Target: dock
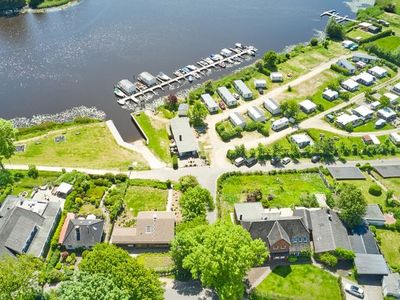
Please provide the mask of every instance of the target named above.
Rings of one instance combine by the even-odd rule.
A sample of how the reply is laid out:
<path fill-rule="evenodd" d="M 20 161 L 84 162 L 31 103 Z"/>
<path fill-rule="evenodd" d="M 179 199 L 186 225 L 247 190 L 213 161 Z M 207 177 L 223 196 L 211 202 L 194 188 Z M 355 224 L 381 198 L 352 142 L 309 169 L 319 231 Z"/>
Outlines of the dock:
<path fill-rule="evenodd" d="M 342 16 L 334 10 L 328 10 L 330 11 L 326 11 L 321 14 L 320 17 L 328 16 L 329 17 L 333 17 L 338 23 L 347 22 L 357 22 L 357 20 L 349 18 L 346 14 L 346 16 Z"/>
<path fill-rule="evenodd" d="M 210 69 L 214 68 L 219 67 L 221 63 L 224 63 L 228 61 L 238 57 L 240 58 L 245 55 L 251 55 L 254 50 L 249 47 L 247 47 L 236 52 L 232 55 L 218 60 L 198 68 L 187 73 L 182 75 L 177 76 L 166 81 L 162 81 L 162 82 L 147 88 L 139 91 L 132 95 L 121 98 L 121 100 L 125 101 L 132 101 L 132 99 L 138 99 L 143 96 L 149 93 L 156 94 L 155 90 L 164 90 L 164 87 L 170 86 L 176 83 L 180 84 L 180 80 L 187 80 L 189 76 L 197 78 L 197 74 Z"/>

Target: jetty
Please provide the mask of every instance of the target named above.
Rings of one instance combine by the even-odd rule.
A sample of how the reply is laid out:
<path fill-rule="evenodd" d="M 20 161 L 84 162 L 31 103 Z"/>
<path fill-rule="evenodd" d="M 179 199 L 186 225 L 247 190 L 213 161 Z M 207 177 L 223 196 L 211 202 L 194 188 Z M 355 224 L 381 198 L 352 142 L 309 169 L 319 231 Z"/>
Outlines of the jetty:
<path fill-rule="evenodd" d="M 346 16 L 342 16 L 335 10 L 330 10 L 323 12 L 320 16 L 321 18 L 325 16 L 332 17 L 339 23 L 346 22 L 357 22 L 357 20 L 349 18 L 346 14 Z"/>

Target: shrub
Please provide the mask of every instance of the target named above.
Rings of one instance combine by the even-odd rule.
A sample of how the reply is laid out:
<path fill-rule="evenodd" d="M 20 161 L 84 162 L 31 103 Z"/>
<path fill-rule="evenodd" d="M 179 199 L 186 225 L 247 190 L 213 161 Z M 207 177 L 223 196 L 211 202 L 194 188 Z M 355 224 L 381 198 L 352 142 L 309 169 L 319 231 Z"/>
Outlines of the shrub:
<path fill-rule="evenodd" d="M 27 175 L 32 178 L 35 179 L 39 177 L 39 173 L 36 167 L 37 166 L 31 165 L 30 165 L 28 170 Z"/>
<path fill-rule="evenodd" d="M 198 185 L 199 184 L 197 179 L 195 176 L 191 175 L 188 175 L 180 177 L 179 182 L 179 189 L 184 193 L 190 188 L 192 188 Z"/>
<path fill-rule="evenodd" d="M 173 169 L 178 169 L 178 159 L 177 155 L 173 155 L 172 158 Z"/>
<path fill-rule="evenodd" d="M 316 38 L 312 38 L 310 41 L 310 45 L 314 47 L 318 45 L 318 39 Z"/>
<path fill-rule="evenodd" d="M 382 193 L 382 188 L 378 185 L 376 184 L 372 184 L 369 188 L 369 190 L 368 190 L 371 195 L 379 197 Z"/>
<path fill-rule="evenodd" d="M 337 257 L 328 252 L 326 252 L 319 256 L 319 258 L 320 262 L 325 265 L 329 267 L 335 267 L 337 265 L 338 261 Z"/>
<path fill-rule="evenodd" d="M 353 260 L 355 257 L 355 253 L 353 251 L 342 248 L 338 248 L 335 250 L 335 254 L 337 258 L 345 260 Z"/>

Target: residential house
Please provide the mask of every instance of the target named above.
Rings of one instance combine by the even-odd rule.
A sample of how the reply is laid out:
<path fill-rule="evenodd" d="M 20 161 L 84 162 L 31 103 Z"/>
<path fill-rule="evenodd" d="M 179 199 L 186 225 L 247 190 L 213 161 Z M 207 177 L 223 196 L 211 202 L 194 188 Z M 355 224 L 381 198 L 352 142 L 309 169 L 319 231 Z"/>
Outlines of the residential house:
<path fill-rule="evenodd" d="M 358 24 L 358 27 L 363 30 L 366 31 L 368 31 L 369 27 L 373 25 L 372 24 L 367 22 L 362 22 Z"/>
<path fill-rule="evenodd" d="M 299 103 L 300 108 L 306 113 L 308 114 L 314 112 L 316 110 L 317 106 L 315 103 L 307 99 Z"/>
<path fill-rule="evenodd" d="M 377 204 L 369 204 L 367 207 L 367 209 L 364 219 L 367 223 L 368 225 L 379 226 L 384 226 L 385 224 L 385 219 L 383 214 L 380 208 Z"/>
<path fill-rule="evenodd" d="M 373 63 L 377 61 L 378 59 L 378 57 L 374 56 L 359 52 L 358 52 L 354 54 L 352 58 L 353 62 L 356 62 L 361 61 L 365 63 Z"/>
<path fill-rule="evenodd" d="M 247 100 L 251 100 L 253 98 L 253 94 L 252 92 L 246 85 L 242 80 L 235 80 L 233 83 L 233 84 L 235 88 L 238 92 L 243 98 L 243 99 Z"/>
<path fill-rule="evenodd" d="M 62 198 L 66 198 L 71 191 L 72 191 L 73 187 L 72 185 L 64 182 L 63 182 L 56 188 L 55 193 L 56 195 Z"/>
<path fill-rule="evenodd" d="M 368 70 L 368 74 L 369 73 L 374 76 L 378 78 L 382 78 L 386 76 L 387 76 L 388 72 L 383 68 L 379 66 L 375 66 Z"/>
<path fill-rule="evenodd" d="M 388 92 L 389 93 L 385 93 L 384 96 L 388 98 L 391 105 L 396 105 L 398 102 L 400 97 L 398 95 Z"/>
<path fill-rule="evenodd" d="M 157 84 L 157 81 L 155 77 L 148 72 L 143 72 L 138 75 L 138 80 L 142 82 L 149 87 Z"/>
<path fill-rule="evenodd" d="M 332 101 L 338 98 L 339 97 L 339 93 L 336 91 L 329 89 L 325 89 L 323 93 L 322 92 L 322 97 L 327 100 Z"/>
<path fill-rule="evenodd" d="M 379 101 L 375 101 L 371 103 L 369 104 L 371 105 L 369 105 L 372 110 L 376 110 L 381 106 L 381 102 Z"/>
<path fill-rule="evenodd" d="M 397 115 L 395 111 L 388 107 L 384 107 L 384 108 L 378 110 L 377 113 L 378 117 L 382 118 L 383 119 L 388 122 L 392 121 L 392 120 L 396 119 Z"/>
<path fill-rule="evenodd" d="M 345 113 L 337 117 L 336 121 L 337 125 L 343 128 L 347 126 L 349 124 L 354 127 L 361 125 L 363 122 L 363 120 L 359 117 L 355 115 L 350 115 Z"/>
<path fill-rule="evenodd" d="M 376 79 L 375 77 L 370 74 L 366 72 L 363 72 L 358 75 L 359 76 L 354 76 L 354 78 L 357 82 L 362 84 L 366 86 L 370 86 L 374 84 Z"/>
<path fill-rule="evenodd" d="M 285 117 L 283 117 L 273 122 L 271 127 L 274 131 L 278 131 L 283 129 L 289 126 L 289 119 Z"/>
<path fill-rule="evenodd" d="M 170 127 L 172 135 L 175 141 L 179 156 L 180 157 L 190 157 L 197 156 L 199 150 L 198 141 L 195 136 L 192 128 L 190 126 L 188 117 L 176 117 L 171 120 Z"/>
<path fill-rule="evenodd" d="M 277 72 L 273 72 L 270 74 L 270 78 L 272 82 L 281 82 L 283 81 L 283 77 L 282 73 Z"/>
<path fill-rule="evenodd" d="M 378 119 L 375 123 L 375 128 L 379 129 L 380 128 L 384 127 L 387 123 L 386 121 L 382 119 Z"/>
<path fill-rule="evenodd" d="M 380 144 L 380 140 L 375 136 L 377 135 L 369 134 L 368 135 L 364 135 L 362 138 L 362 139 L 365 144 L 369 144 L 378 145 Z"/>
<path fill-rule="evenodd" d="M 372 118 L 374 113 L 368 106 L 364 105 L 361 105 L 352 110 L 353 113 L 358 116 L 367 120 Z"/>
<path fill-rule="evenodd" d="M 291 136 L 290 139 L 300 148 L 304 148 L 312 144 L 313 142 L 311 138 L 306 134 L 304 133 L 300 133 L 302 134 L 296 134 Z"/>
<path fill-rule="evenodd" d="M 181 103 L 180 105 L 179 103 L 178 110 L 178 116 L 181 117 L 186 117 L 188 116 L 189 108 L 189 104 L 185 103 Z"/>
<path fill-rule="evenodd" d="M 400 144 L 400 135 L 396 132 L 391 133 L 389 134 L 389 138 L 392 142 L 394 145 L 399 146 Z"/>
<path fill-rule="evenodd" d="M 277 104 L 272 98 L 268 98 L 264 100 L 263 104 L 264 106 L 272 115 L 276 115 L 281 113 L 281 110 L 279 104 Z"/>
<path fill-rule="evenodd" d="M 254 87 L 257 89 L 265 89 L 266 87 L 266 80 L 264 79 L 255 79 L 254 82 Z"/>
<path fill-rule="evenodd" d="M 71 250 L 79 248 L 83 248 L 88 249 L 101 242 L 103 234 L 104 221 L 96 218 L 94 215 L 90 215 L 85 218 L 76 218 L 75 214 L 71 213 L 68 213 L 65 220 L 60 233 L 59 240 L 59 244 L 63 246 L 68 250 Z"/>
<path fill-rule="evenodd" d="M 122 79 L 124 80 L 119 81 L 117 85 L 118 90 L 119 89 L 127 95 L 131 95 L 135 93 L 136 92 L 136 88 L 134 84 L 130 81 L 126 79 Z"/>
<path fill-rule="evenodd" d="M 229 118 L 232 124 L 236 127 L 241 127 L 242 129 L 246 126 L 246 122 L 242 115 L 237 112 L 232 112 L 229 116 Z"/>
<path fill-rule="evenodd" d="M 355 66 L 350 62 L 346 59 L 340 59 L 339 61 L 338 59 L 337 65 L 342 68 L 346 69 L 349 73 L 350 74 L 354 74 L 356 70 Z"/>
<path fill-rule="evenodd" d="M 359 84 L 355 81 L 351 79 L 347 79 L 341 83 L 341 86 L 348 91 L 353 92 L 358 90 L 359 88 Z"/>
<path fill-rule="evenodd" d="M 395 85 L 394 86 L 392 89 L 392 91 L 400 95 L 400 82 Z"/>
<path fill-rule="evenodd" d="M 224 85 L 223 87 L 219 87 L 217 90 L 217 92 L 221 98 L 225 103 L 228 107 L 233 107 L 237 105 L 237 101 L 230 92 Z"/>
<path fill-rule="evenodd" d="M 218 111 L 218 106 L 214 99 L 208 94 L 202 94 L 201 97 L 208 110 L 210 113 L 214 113 Z"/>
<path fill-rule="evenodd" d="M 400 299 L 400 274 L 398 273 L 389 273 L 389 274 L 383 277 L 382 284 L 383 294 L 385 298 L 388 297 L 392 297 L 396 299 Z"/>
<path fill-rule="evenodd" d="M 254 121 L 259 122 L 264 122 L 266 121 L 266 117 L 264 113 L 257 107 L 255 106 L 251 106 L 248 110 L 248 114 L 250 118 Z"/>

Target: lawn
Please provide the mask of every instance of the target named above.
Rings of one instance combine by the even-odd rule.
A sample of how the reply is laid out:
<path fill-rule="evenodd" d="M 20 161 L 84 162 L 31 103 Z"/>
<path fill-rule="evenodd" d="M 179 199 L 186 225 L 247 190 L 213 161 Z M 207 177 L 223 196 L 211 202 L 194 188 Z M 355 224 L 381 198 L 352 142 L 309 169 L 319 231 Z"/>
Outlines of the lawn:
<path fill-rule="evenodd" d="M 52 172 L 40 171 L 39 173 L 39 177 L 35 179 L 27 176 L 27 171 L 12 171 L 13 174 L 17 173 L 21 173 L 25 176 L 18 181 L 13 184 L 13 188 L 12 193 L 13 195 L 17 195 L 25 191 L 29 194 L 31 193 L 34 187 L 38 186 L 42 186 L 48 183 L 53 183 L 62 174 L 57 172 Z"/>
<path fill-rule="evenodd" d="M 258 285 L 255 291 L 256 294 L 260 295 L 259 299 L 299 299 L 310 300 L 314 299 L 337 300 L 341 300 L 341 292 L 339 283 L 337 278 L 325 271 L 315 266 L 307 264 L 302 265 L 278 266 Z"/>
<path fill-rule="evenodd" d="M 137 258 L 138 262 L 142 264 L 146 267 L 152 269 L 156 271 L 171 270 L 174 266 L 174 264 L 170 254 L 167 252 L 168 253 L 163 253 L 159 252 L 161 253 L 144 253 L 140 254 Z"/>
<path fill-rule="evenodd" d="M 396 36 L 390 36 L 374 41 L 373 43 L 377 45 L 379 47 L 388 51 L 392 52 L 396 52 L 400 51 L 400 37 Z"/>
<path fill-rule="evenodd" d="M 298 173 L 296 174 L 259 175 L 238 175 L 232 176 L 223 181 L 220 193 L 224 206 L 223 210 L 231 211 L 234 203 L 244 201 L 248 190 L 260 189 L 263 195 L 263 199 L 267 199 L 268 195 L 273 195 L 273 199 L 269 201 L 269 207 L 289 207 L 294 204 L 299 204 L 300 196 L 305 193 L 328 193 L 329 191 L 317 173 Z"/>
<path fill-rule="evenodd" d="M 128 208 L 133 214 L 135 216 L 141 211 L 149 211 L 153 210 L 158 211 L 165 211 L 168 195 L 168 191 L 151 187 L 143 186 L 130 186 L 127 190 L 125 198 L 125 201 Z"/>
<path fill-rule="evenodd" d="M 148 146 L 153 153 L 161 159 L 166 162 L 170 162 L 171 160 L 169 145 L 170 143 L 167 132 L 166 128 L 166 124 L 144 113 L 139 114 L 134 116 L 134 118 L 138 123 L 146 135 L 148 139 Z"/>
<path fill-rule="evenodd" d="M 106 169 L 127 170 L 129 166 L 134 166 L 135 169 L 147 169 L 148 167 L 143 157 L 138 153 L 123 148 L 118 145 L 105 123 L 91 124 L 68 128 L 61 132 L 51 132 L 43 136 L 28 140 L 27 142 L 19 141 L 18 143 L 27 145 L 25 152 L 17 153 L 6 163 L 17 164 L 33 164 L 43 166 L 78 167 L 85 168 Z M 55 138 L 62 135 L 66 138 L 60 142 L 55 142 Z"/>
<path fill-rule="evenodd" d="M 393 191 L 395 196 L 400 197 L 400 178 L 384 178 L 380 177 L 380 175 L 374 172 L 375 178 L 376 178 L 388 189 Z"/>
<path fill-rule="evenodd" d="M 389 123 L 387 123 L 382 127 L 378 129 L 375 126 L 375 124 L 376 120 L 374 119 L 360 126 L 354 128 L 353 131 L 356 132 L 370 132 L 386 130 L 395 128 Z"/>
<path fill-rule="evenodd" d="M 374 35 L 370 33 L 363 30 L 356 28 L 358 29 L 354 29 L 347 33 L 346 36 L 353 39 L 358 39 L 356 38 L 361 37 L 361 40 L 368 38 L 373 36 Z"/>
<path fill-rule="evenodd" d="M 380 244 L 380 248 L 384 256 L 390 267 L 394 268 L 395 267 L 400 268 L 400 233 L 395 231 L 381 229 L 377 229 L 377 237 L 381 240 Z"/>
<path fill-rule="evenodd" d="M 389 4 L 395 4 L 396 12 L 398 14 L 400 14 L 400 0 L 377 0 L 376 3 L 376 5 L 378 5 L 382 7 L 384 7 Z"/>
<path fill-rule="evenodd" d="M 45 0 L 37 6 L 38 9 L 42 9 L 46 8 L 55 7 L 67 4 L 68 3 L 72 1 L 70 0 Z"/>

